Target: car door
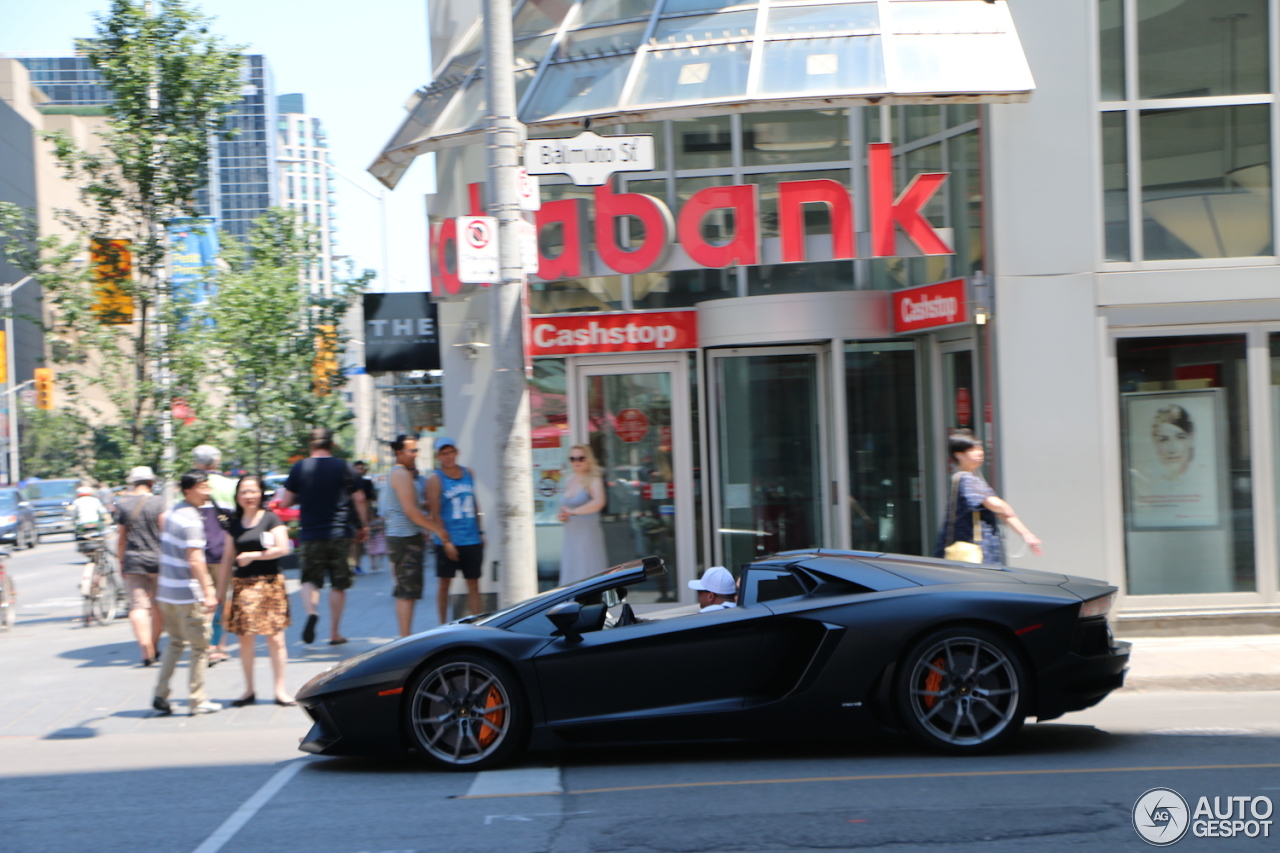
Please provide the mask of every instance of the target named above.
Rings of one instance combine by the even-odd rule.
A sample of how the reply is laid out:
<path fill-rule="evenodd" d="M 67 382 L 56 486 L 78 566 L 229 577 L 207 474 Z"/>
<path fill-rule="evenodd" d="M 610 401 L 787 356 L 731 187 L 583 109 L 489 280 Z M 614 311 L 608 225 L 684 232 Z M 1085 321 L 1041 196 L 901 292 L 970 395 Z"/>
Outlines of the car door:
<path fill-rule="evenodd" d="M 533 658 L 542 693 L 547 723 L 558 729 L 581 729 L 578 736 L 610 739 L 615 730 L 658 736 L 672 718 L 681 720 L 671 728 L 670 737 L 706 737 L 703 724 L 740 710 L 770 614 L 764 607 L 739 608 L 660 619 L 584 634 L 579 643 L 557 638 Z"/>

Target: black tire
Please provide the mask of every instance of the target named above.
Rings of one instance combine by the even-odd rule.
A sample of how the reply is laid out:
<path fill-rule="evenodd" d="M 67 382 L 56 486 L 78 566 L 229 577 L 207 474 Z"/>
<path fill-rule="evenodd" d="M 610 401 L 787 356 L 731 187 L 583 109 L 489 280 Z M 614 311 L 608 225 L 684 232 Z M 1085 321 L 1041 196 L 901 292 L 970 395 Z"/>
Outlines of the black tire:
<path fill-rule="evenodd" d="M 95 572 L 91 582 L 90 611 L 94 620 L 101 625 L 106 625 L 114 621 L 119 609 L 118 599 L 119 591 L 119 586 L 113 573 L 103 571 L 100 566 Z"/>
<path fill-rule="evenodd" d="M 477 771 L 499 766 L 523 749 L 527 736 L 529 716 L 527 702 L 518 679 L 508 667 L 490 658 L 472 654 L 453 654 L 433 661 L 414 677 L 405 693 L 404 726 L 409 746 L 429 765 L 444 770 Z"/>
<path fill-rule="evenodd" d="M 905 728 L 928 747 L 951 754 L 980 754 L 997 750 L 1009 742 L 1022 727 L 1030 704 L 1030 682 L 1020 657 L 1010 641 L 991 631 L 976 627 L 958 626 L 937 631 L 916 644 L 903 658 L 895 683 L 896 706 Z"/>

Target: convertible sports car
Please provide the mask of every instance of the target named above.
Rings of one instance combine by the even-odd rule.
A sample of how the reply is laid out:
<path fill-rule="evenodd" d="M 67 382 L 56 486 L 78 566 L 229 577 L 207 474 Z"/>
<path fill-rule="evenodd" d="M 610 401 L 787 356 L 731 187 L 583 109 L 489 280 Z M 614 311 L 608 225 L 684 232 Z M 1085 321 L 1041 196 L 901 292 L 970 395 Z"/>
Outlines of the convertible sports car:
<path fill-rule="evenodd" d="M 831 736 L 850 738 L 897 728 L 946 753 L 989 751 L 1011 740 L 1028 715 L 1045 720 L 1092 706 L 1123 684 L 1130 644 L 1113 640 L 1106 618 L 1116 589 L 1101 582 L 1055 574 L 877 553 L 811 550 L 783 553 L 746 566 L 739 579 L 739 607 L 703 614 L 688 606 L 637 616 L 626 599 L 627 587 L 666 572 L 658 557 L 629 563 L 494 613 L 473 617 L 394 642 L 345 661 L 305 684 L 296 697 L 315 722 L 300 749 L 325 756 L 411 751 L 438 767 L 475 770 L 496 766 L 523 750 L 595 744 Z"/>

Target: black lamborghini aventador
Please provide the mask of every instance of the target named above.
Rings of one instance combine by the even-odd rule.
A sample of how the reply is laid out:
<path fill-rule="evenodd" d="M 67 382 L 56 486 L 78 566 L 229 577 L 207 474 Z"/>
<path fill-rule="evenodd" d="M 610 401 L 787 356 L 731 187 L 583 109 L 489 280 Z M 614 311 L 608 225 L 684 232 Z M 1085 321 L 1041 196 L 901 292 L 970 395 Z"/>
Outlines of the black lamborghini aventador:
<path fill-rule="evenodd" d="M 1101 582 L 1057 574 L 886 554 L 813 550 L 780 554 L 746 566 L 739 579 L 739 607 L 704 614 L 686 606 L 637 616 L 627 599 L 627 588 L 666 571 L 657 557 L 629 563 L 502 610 L 436 628 L 349 659 L 311 680 L 296 697 L 315 722 L 300 748 L 324 756 L 411 751 L 438 767 L 476 770 L 497 766 L 523 750 L 595 744 L 807 737 L 836 732 L 851 738 L 888 729 L 904 730 L 933 748 L 954 753 L 980 753 L 1009 742 L 1029 715 L 1042 721 L 1093 705 L 1122 685 L 1130 646 L 1113 639 L 1106 618 L 1116 589 Z"/>

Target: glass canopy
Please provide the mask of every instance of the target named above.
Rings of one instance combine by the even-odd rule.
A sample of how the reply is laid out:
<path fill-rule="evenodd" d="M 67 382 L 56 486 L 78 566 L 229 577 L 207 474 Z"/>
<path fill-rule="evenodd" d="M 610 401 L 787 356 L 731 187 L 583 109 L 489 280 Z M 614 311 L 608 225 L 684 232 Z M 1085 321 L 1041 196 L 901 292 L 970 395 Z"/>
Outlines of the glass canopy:
<path fill-rule="evenodd" d="M 1012 102 L 1026 100 L 1035 86 L 1005 0 L 863 0 L 859 2 L 822 2 L 818 0 L 763 0 L 738 3 L 714 0 L 519 0 L 514 5 L 515 73 L 519 118 L 535 132 L 634 122 L 717 114 L 872 104 L 951 102 Z M 434 83 L 418 91 L 408 104 L 408 116 L 369 171 L 387 186 L 394 187 L 416 155 L 473 140 L 483 133 L 486 104 L 481 20 L 475 20 L 437 65 Z"/>

